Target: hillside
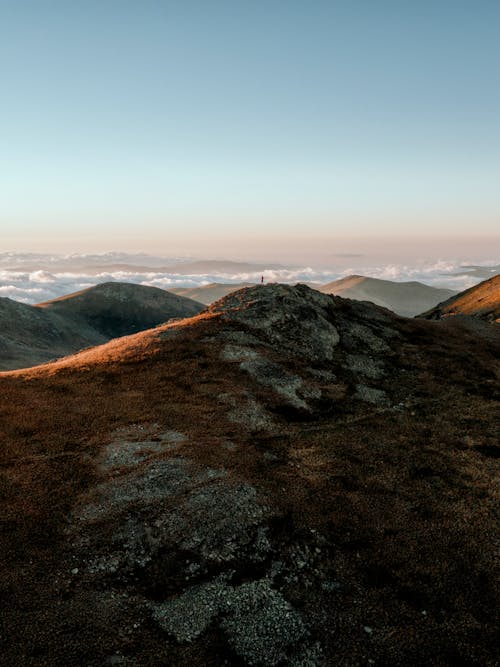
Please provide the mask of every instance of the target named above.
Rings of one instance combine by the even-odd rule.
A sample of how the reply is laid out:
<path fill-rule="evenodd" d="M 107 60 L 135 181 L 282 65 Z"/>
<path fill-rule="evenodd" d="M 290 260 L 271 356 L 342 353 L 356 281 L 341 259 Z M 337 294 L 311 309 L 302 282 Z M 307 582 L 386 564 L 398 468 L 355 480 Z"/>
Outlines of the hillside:
<path fill-rule="evenodd" d="M 497 275 L 465 291 L 440 303 L 434 308 L 423 313 L 419 316 L 428 319 L 441 319 L 453 316 L 467 316 L 477 318 L 489 322 L 500 322 L 500 275 Z"/>
<path fill-rule="evenodd" d="M 449 665 L 495 665 L 499 592 L 495 576 L 498 491 L 497 476 L 498 340 L 484 339 L 456 321 L 405 320 L 375 306 L 315 292 L 305 286 L 265 285 L 234 292 L 195 317 L 115 340 L 53 364 L 0 375 L 0 492 L 2 497 L 0 647 L 2 665 L 140 665 L 204 666 Z"/>
<path fill-rule="evenodd" d="M 156 288 L 122 283 L 105 283 L 80 292 L 34 306 L 28 305 L 0 297 L 0 371 L 31 366 L 49 361 L 55 358 L 72 354 L 83 348 L 101 344 L 113 338 L 151 328 L 172 318 L 191 316 L 199 312 L 204 307 L 189 299 L 177 296 Z"/>
<path fill-rule="evenodd" d="M 451 290 L 435 288 L 418 282 L 397 282 L 372 278 L 363 276 L 353 275 L 342 279 L 331 282 L 318 288 L 321 292 L 363 301 L 369 301 L 377 305 L 387 308 L 400 315 L 407 317 L 412 317 L 437 304 L 441 300 L 448 298 L 457 293 Z"/>
<path fill-rule="evenodd" d="M 129 283 L 108 282 L 50 301 L 38 304 L 38 308 L 51 312 L 91 327 L 109 339 L 134 333 L 138 331 L 151 328 L 172 318 L 190 317 L 200 312 L 204 306 L 190 299 L 176 295 L 162 289 Z"/>
<path fill-rule="evenodd" d="M 57 357 L 69 354 L 86 347 L 103 343 L 108 339 L 95 330 L 77 324 L 55 314 L 48 313 L 36 307 L 20 303 L 7 298 L 0 298 L 0 370 L 6 370 L 30 366 L 48 361 Z"/>
<path fill-rule="evenodd" d="M 176 288 L 170 289 L 170 292 L 175 294 L 193 299 L 203 304 L 208 305 L 234 291 L 236 291 L 245 287 L 251 287 L 255 283 L 226 284 L 224 283 L 211 283 L 200 287 L 184 288 Z"/>

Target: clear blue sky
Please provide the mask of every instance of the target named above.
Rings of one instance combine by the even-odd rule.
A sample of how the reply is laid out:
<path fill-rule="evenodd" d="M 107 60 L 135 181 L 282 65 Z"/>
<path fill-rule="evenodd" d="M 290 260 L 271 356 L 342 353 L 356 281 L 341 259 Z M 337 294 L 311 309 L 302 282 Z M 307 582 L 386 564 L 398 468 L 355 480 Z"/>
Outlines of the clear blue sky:
<path fill-rule="evenodd" d="M 274 0 L 205 1 L 107 0 L 79 2 L 0 0 L 0 220 L 3 249 L 59 247 L 129 248 L 142 242 L 143 251 L 193 238 L 305 236 L 326 238 L 386 235 L 498 237 L 500 217 L 500 1 L 423 0 L 416 2 L 374 0 L 314 1 Z"/>

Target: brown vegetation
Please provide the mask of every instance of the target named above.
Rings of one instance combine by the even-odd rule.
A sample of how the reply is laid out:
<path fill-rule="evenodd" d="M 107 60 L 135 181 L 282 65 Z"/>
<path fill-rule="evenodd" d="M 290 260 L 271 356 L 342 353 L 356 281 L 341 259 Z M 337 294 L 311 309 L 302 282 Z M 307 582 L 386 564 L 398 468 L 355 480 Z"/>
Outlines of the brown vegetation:
<path fill-rule="evenodd" d="M 494 665 L 496 620 L 495 559 L 497 471 L 498 342 L 456 323 L 403 320 L 377 308 L 327 296 L 317 303 L 306 288 L 266 287 L 240 291 L 198 317 L 112 342 L 51 365 L 0 375 L 0 494 L 2 510 L 0 539 L 1 661 L 4 665 L 132 664 L 137 665 L 305 664 L 318 665 Z M 285 604 L 304 626 L 302 655 L 293 640 L 278 649 L 270 639 L 267 663 L 243 648 L 235 619 L 213 620 L 195 640 L 182 641 L 156 621 L 163 606 L 221 577 L 229 578 L 220 591 L 230 590 L 234 609 L 248 584 L 271 585 L 278 615 Z M 234 511 L 234 553 L 222 556 L 226 538 L 213 555 L 198 547 L 180 549 L 190 522 L 178 528 L 180 542 L 159 544 L 155 529 L 197 492 L 214 489 L 221 505 L 226 490 L 254 488 L 259 511 L 246 520 L 244 510 Z M 164 463 L 179 482 L 179 495 L 125 500 L 121 510 L 114 506 L 116 490 L 133 488 Z M 299 332 L 288 342 L 286 331 L 309 318 L 326 318 L 341 337 L 330 360 L 321 359 Z M 150 559 L 143 567 L 128 539 L 116 547 L 117 538 L 132 519 L 155 533 L 139 545 Z M 143 456 L 131 467 L 102 467 L 104 452 L 131 442 Z M 268 543 L 257 557 L 238 532 L 248 519 L 250 532 L 259 527 Z M 92 564 L 115 550 L 123 560 L 117 570 L 96 571 Z M 257 326 L 259 302 L 276 314 L 272 323 Z M 249 405 L 256 405 L 269 422 L 253 422 Z M 214 482 L 201 481 L 207 470 L 224 476 Z M 179 471 L 180 459 L 191 467 L 188 482 Z M 291 345 L 304 346 L 303 354 L 290 354 Z M 304 402 L 305 409 L 290 400 L 291 392 Z M 84 519 L 94 507 L 104 514 Z M 205 521 L 210 530 L 214 517 L 208 512 Z M 242 615 L 251 637 L 249 617 Z M 150 444 L 168 442 L 163 449 Z"/>

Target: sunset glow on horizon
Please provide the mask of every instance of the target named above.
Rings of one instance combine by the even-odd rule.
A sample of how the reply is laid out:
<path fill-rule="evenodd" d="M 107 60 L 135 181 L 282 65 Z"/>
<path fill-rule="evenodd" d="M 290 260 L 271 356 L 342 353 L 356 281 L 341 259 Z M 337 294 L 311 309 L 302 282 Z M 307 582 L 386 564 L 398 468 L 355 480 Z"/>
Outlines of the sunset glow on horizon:
<path fill-rule="evenodd" d="M 387 0 L 372 6 L 366 3 L 241 3 L 90 2 L 84 4 L 21 2 L 0 8 L 0 47 L 4 102 L 0 109 L 1 249 L 63 252 L 116 250 L 230 256 L 298 259 L 301 252 L 323 262 L 325 242 L 337 252 L 354 253 L 373 239 L 406 253 L 415 238 L 418 248 L 433 248 L 434 256 L 471 254 L 478 259 L 489 259 L 499 250 L 500 204 L 500 88 L 498 81 L 500 7 L 497 3 L 443 2 L 404 6 Z"/>

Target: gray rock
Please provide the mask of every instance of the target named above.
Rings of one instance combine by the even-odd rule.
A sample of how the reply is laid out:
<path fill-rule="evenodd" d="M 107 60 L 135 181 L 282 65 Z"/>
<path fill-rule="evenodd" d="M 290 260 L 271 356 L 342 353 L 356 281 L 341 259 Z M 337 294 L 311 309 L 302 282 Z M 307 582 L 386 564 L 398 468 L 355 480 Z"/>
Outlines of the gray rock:
<path fill-rule="evenodd" d="M 370 387 L 363 384 L 357 384 L 356 387 L 356 392 L 354 397 L 365 402 L 380 406 L 384 406 L 388 404 L 388 399 L 386 393 L 382 390 Z"/>
<path fill-rule="evenodd" d="M 260 355 L 256 350 L 231 344 L 227 344 L 222 351 L 221 358 L 226 361 L 239 361 L 241 370 L 248 373 L 261 385 L 272 388 L 275 392 L 281 395 L 292 406 L 299 409 L 309 410 L 309 406 L 303 397 L 320 398 L 321 392 L 313 386 L 305 387 L 302 378 L 287 372 L 278 364 Z M 297 391 L 301 390 L 302 396 L 298 395 Z"/>
<path fill-rule="evenodd" d="M 69 529 L 81 554 L 89 553 L 85 570 L 92 574 L 121 573 L 125 576 L 138 567 L 144 567 L 158 556 L 162 549 L 168 548 L 174 552 L 195 552 L 197 564 L 206 567 L 211 564 L 228 563 L 242 555 L 250 561 L 261 560 L 270 548 L 265 525 L 266 510 L 258 501 L 255 489 L 249 484 L 229 483 L 224 470 L 197 467 L 186 459 L 177 458 L 166 461 L 154 461 L 138 469 L 127 470 L 120 476 L 99 484 L 90 496 L 84 497 Z M 189 580 L 193 575 L 193 569 L 187 565 L 178 574 Z M 95 551 L 93 544 L 106 544 L 105 553 Z"/>
<path fill-rule="evenodd" d="M 307 359 L 327 361 L 332 359 L 337 345 L 340 339 L 338 331 L 331 321 L 335 305 L 334 298 L 311 289 L 304 285 L 294 286 L 275 284 L 236 291 L 211 305 L 208 310 L 215 313 L 221 312 L 226 319 L 241 323 L 247 326 L 255 336 L 263 337 L 266 342 L 279 347 L 291 354 L 298 354 Z"/>
<path fill-rule="evenodd" d="M 230 611 L 221 623 L 221 627 L 226 631 L 229 641 L 236 653 L 250 665 L 266 665 L 273 666 L 287 659 L 287 655 L 292 647 L 303 639 L 307 633 L 306 628 L 299 613 L 287 602 L 279 592 L 271 588 L 269 581 L 265 579 L 244 584 L 234 589 L 233 595 L 230 600 Z"/>
<path fill-rule="evenodd" d="M 151 455 L 175 449 L 177 445 L 187 440 L 186 436 L 176 431 L 169 431 L 162 433 L 156 440 L 140 440 L 134 441 L 122 440 L 119 438 L 114 440 L 105 447 L 102 453 L 99 464 L 103 470 L 111 470 L 124 466 L 128 467 L 136 465 L 149 458 Z"/>
<path fill-rule="evenodd" d="M 218 400 L 227 405 L 229 409 L 227 413 L 227 418 L 231 421 L 238 424 L 251 431 L 275 431 L 276 425 L 273 419 L 266 411 L 250 394 L 240 395 L 235 395 L 227 393 L 223 393 L 218 396 Z"/>
<path fill-rule="evenodd" d="M 262 665 L 273 666 L 287 659 L 296 646 L 308 633 L 299 613 L 284 598 L 279 591 L 272 588 L 269 579 L 264 579 L 234 586 L 229 583 L 230 574 L 224 574 L 203 585 L 192 587 L 178 597 L 153 606 L 153 616 L 162 628 L 180 643 L 191 643 L 215 622 L 224 630 L 233 649 L 249 665 Z M 306 647 L 293 663 L 298 666 L 318 664 L 311 660 L 319 654 L 317 649 Z"/>
<path fill-rule="evenodd" d="M 354 355 L 348 354 L 346 357 L 346 362 L 347 368 L 357 374 L 365 376 L 371 379 L 379 379 L 384 375 L 383 362 L 366 355 Z"/>
<path fill-rule="evenodd" d="M 373 332 L 368 326 L 354 322 L 344 322 L 342 334 L 345 342 L 355 348 L 368 349 L 368 351 L 378 354 L 390 352 L 390 347 L 385 340 Z"/>
<path fill-rule="evenodd" d="M 228 575 L 222 575 L 203 585 L 192 587 L 180 596 L 153 606 L 153 617 L 166 632 L 171 635 L 180 643 L 188 643 L 194 640 L 207 629 L 212 622 L 229 603 L 228 600 L 233 589 L 227 583 Z"/>

